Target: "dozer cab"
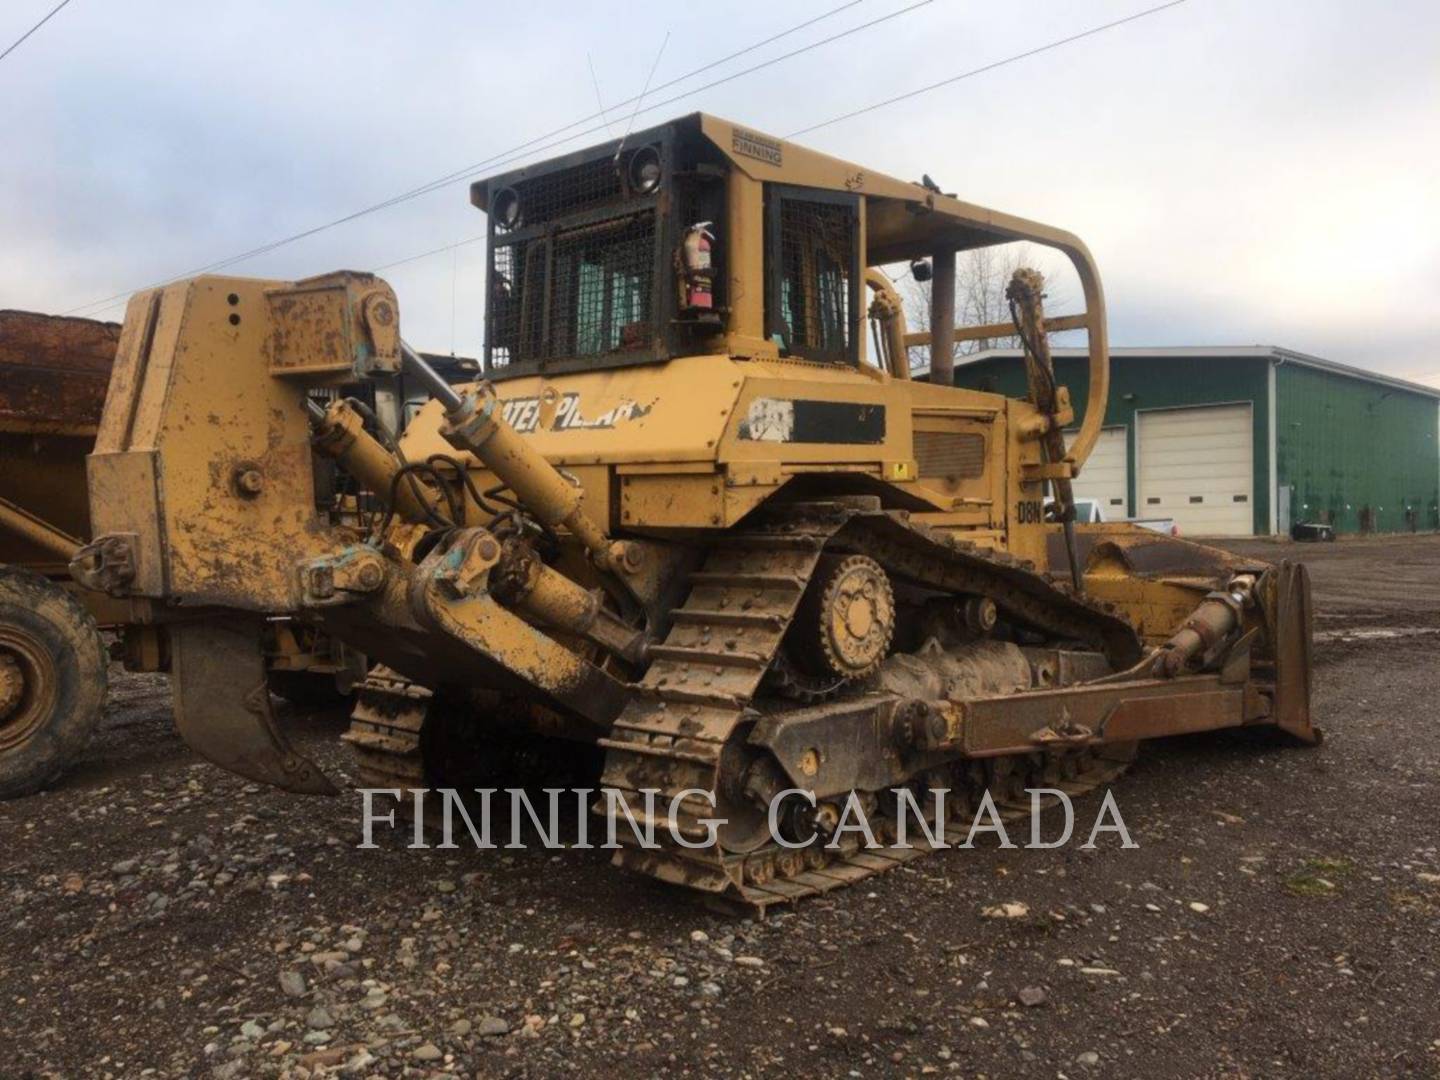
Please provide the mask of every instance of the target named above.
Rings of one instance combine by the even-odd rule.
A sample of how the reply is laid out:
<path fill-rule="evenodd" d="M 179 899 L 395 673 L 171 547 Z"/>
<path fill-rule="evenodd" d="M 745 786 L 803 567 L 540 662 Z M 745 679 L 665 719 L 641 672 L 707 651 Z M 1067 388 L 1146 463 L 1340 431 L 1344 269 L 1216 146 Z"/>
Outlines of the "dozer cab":
<path fill-rule="evenodd" d="M 1310 743 L 1310 597 L 1303 567 L 1262 563 L 1123 525 L 1075 526 L 1071 488 L 1101 432 L 1109 379 L 1101 280 L 1085 246 L 1070 233 L 977 206 L 706 115 L 693 115 L 604 145 L 474 183 L 470 194 L 490 223 L 483 381 L 452 389 L 403 342 L 398 299 L 380 278 L 348 272 L 288 283 L 204 275 L 133 297 L 88 481 L 98 537 L 72 564 L 82 582 L 169 606 L 178 727 L 197 751 L 225 768 L 299 792 L 333 792 L 332 782 L 292 749 L 270 715 L 257 640 L 264 617 L 283 613 L 312 623 L 381 663 L 362 686 L 348 737 L 363 788 L 467 788 L 495 740 L 566 739 L 603 752 L 601 811 L 652 805 L 655 845 L 620 827 L 619 865 L 759 909 L 854 881 L 919 855 L 922 847 L 865 849 L 835 822 L 852 797 L 889 833 L 900 795 L 945 792 L 956 829 L 985 801 L 1015 809 L 1035 785 L 1077 793 L 1118 776 L 1144 738 L 1246 725 L 1272 725 Z M 929 344 L 939 372 L 959 339 L 996 335 L 998 328 L 953 326 L 955 252 L 1020 240 L 1060 251 L 1078 274 L 1086 310 L 1047 316 L 1038 274 L 1019 272 L 1009 289 L 1031 392 L 1022 400 L 911 378 L 909 349 Z M 407 371 L 428 382 L 433 397 L 397 441 L 320 389 Z M 380 504 L 359 527 L 336 527 L 314 509 L 316 462 L 329 458 Z M 1077 435 L 1064 445 L 1077 410 L 1051 368 L 1047 334 L 1061 328 L 1087 332 L 1090 379 Z M 930 333 L 910 333 L 885 265 L 933 259 L 937 289 Z"/>

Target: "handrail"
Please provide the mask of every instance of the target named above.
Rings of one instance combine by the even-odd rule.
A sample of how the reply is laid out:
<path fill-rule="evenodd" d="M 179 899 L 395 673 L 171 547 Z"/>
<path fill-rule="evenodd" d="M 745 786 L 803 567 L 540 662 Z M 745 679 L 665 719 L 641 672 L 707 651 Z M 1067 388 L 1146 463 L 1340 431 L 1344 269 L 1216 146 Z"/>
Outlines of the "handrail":
<path fill-rule="evenodd" d="M 1002 323 L 980 324 L 955 327 L 953 338 L 955 342 L 1015 336 L 1014 324 L 1008 320 Z M 1059 332 L 1068 330 L 1085 329 L 1087 325 L 1088 313 L 1083 313 L 1045 317 L 1044 327 L 1047 332 Z M 929 331 L 917 331 L 904 334 L 904 343 L 907 348 L 931 345 L 932 336 Z"/>
<path fill-rule="evenodd" d="M 908 381 L 911 377 L 908 356 L 911 335 L 906 333 L 903 302 L 890 279 L 877 267 L 868 267 L 865 273 L 865 282 L 876 294 L 871 307 L 872 315 L 880 322 L 884 336 L 885 358 L 891 377 Z"/>
<path fill-rule="evenodd" d="M 1103 288 L 1093 259 L 1084 243 L 1072 233 L 1032 224 L 1025 230 L 1015 229 L 1008 239 L 1025 240 L 1056 249 L 1064 253 L 1074 267 L 1082 287 L 1086 309 L 1083 313 L 1045 318 L 1046 332 L 1083 329 L 1087 332 L 1089 389 L 1081 427 L 1067 451 L 1065 460 L 1071 464 L 1073 474 L 1077 475 L 1098 441 L 1103 426 L 1109 391 L 1109 355 Z M 955 328 L 954 341 L 1014 336 L 1014 326 L 1009 322 Z M 927 332 L 904 333 L 903 344 L 905 349 L 929 344 L 932 336 Z"/>
<path fill-rule="evenodd" d="M 1094 448 L 1103 427 L 1108 399 L 1110 377 L 1107 327 L 1103 289 L 1097 268 L 1088 249 L 1080 239 L 1074 235 L 1057 230 L 1053 240 L 1039 240 L 1064 252 L 1077 272 L 1085 298 L 1089 385 L 1084 417 L 1079 431 L 1067 450 L 1067 459 L 1076 475 Z"/>

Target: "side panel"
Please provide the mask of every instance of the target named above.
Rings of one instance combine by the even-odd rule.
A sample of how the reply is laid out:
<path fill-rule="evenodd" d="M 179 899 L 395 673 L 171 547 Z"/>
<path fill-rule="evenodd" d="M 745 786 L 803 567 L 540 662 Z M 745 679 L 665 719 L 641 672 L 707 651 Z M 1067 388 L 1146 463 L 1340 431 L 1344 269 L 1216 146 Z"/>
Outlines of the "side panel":
<path fill-rule="evenodd" d="M 723 356 L 695 356 L 635 367 L 508 379 L 496 384 L 496 392 L 504 406 L 504 418 L 554 465 L 576 465 L 714 461 L 717 443 L 734 408 L 735 397 L 745 377 L 746 366 Z M 408 427 L 400 443 L 409 460 L 423 460 L 431 453 L 456 453 L 437 433 L 442 414 L 438 403 L 431 402 Z"/>
<path fill-rule="evenodd" d="M 947 500 L 959 523 L 1001 529 L 1005 524 L 1004 445 L 1006 426 L 999 418 L 1003 413 L 987 414 L 983 411 L 950 410 L 932 405 L 915 409 L 912 416 L 917 491 L 928 500 L 944 506 Z"/>
<path fill-rule="evenodd" d="M 1433 398 L 1293 364 L 1281 364 L 1276 371 L 1277 401 L 1277 454 L 1280 483 L 1295 486 L 1290 510 L 1294 521 L 1328 520 L 1341 532 L 1426 530 L 1440 527 L 1437 488 L 1440 484 L 1440 453 L 1437 449 L 1437 401 Z"/>
<path fill-rule="evenodd" d="M 99 516 L 101 532 L 133 535 L 136 554 L 134 590 L 139 595 L 158 598 L 168 594 L 168 564 L 161 554 L 165 549 L 160 495 L 157 476 L 157 453 L 152 451 L 93 454 L 87 460 L 88 485 L 91 493 L 99 493 L 96 503 L 103 507 Z"/>
<path fill-rule="evenodd" d="M 266 296 L 273 283 L 246 279 L 205 277 L 137 296 L 131 304 L 90 470 L 91 507 L 95 534 L 132 534 L 136 569 L 135 593 L 189 605 L 219 605 L 258 611 L 292 610 L 298 599 L 296 563 L 331 547 L 329 527 L 315 513 L 309 423 L 303 408 L 304 386 L 296 380 L 271 378 L 266 357 L 275 322 Z"/>

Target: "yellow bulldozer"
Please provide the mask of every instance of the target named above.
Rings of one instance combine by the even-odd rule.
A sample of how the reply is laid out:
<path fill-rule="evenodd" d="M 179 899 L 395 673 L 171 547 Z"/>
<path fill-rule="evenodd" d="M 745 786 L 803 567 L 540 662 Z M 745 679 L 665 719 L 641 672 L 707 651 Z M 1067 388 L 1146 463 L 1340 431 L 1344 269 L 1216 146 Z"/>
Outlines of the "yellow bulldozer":
<path fill-rule="evenodd" d="M 198 753 L 235 772 L 298 792 L 333 793 L 333 783 L 290 746 L 268 709 L 260 640 L 265 618 L 288 614 L 380 661 L 362 685 L 348 735 L 362 788 L 466 788 L 498 740 L 567 740 L 603 753 L 601 813 L 647 806 L 655 844 L 621 827 L 618 865 L 757 909 L 842 886 L 920 855 L 924 846 L 869 846 L 835 829 L 844 804 L 857 800 L 888 837 L 902 797 L 946 792 L 954 829 L 985 803 L 1015 809 L 1036 785 L 1076 794 L 1117 777 L 1144 738 L 1263 724 L 1314 743 L 1309 707 L 1311 618 L 1304 567 L 1269 564 L 1124 525 L 1075 526 L 1071 488 L 1101 432 L 1109 381 L 1101 280 L 1085 246 L 1073 236 L 699 113 L 471 186 L 490 228 L 483 380 L 453 388 L 403 341 L 396 295 L 376 276 L 342 272 L 291 283 L 203 275 L 133 297 L 88 477 L 96 537 L 71 564 L 78 580 L 116 596 L 145 598 L 167 609 L 179 729 Z M 1014 326 L 955 327 L 952 289 L 956 252 L 1019 240 L 1067 257 L 1084 291 L 1084 313 L 1046 316 L 1039 274 L 1019 272 L 1009 287 Z M 1023 339 L 1029 395 L 1015 400 L 944 384 L 956 341 L 1002 333 Z M 433 396 L 398 439 L 376 431 L 346 399 L 320 400 L 323 389 L 404 371 L 425 382 Z M 340 527 L 315 510 L 316 462 L 332 462 L 378 501 L 368 520 Z M 1067 387 L 1056 386 L 1047 335 L 1063 328 L 1088 334 L 1089 388 L 1079 427 Z M 931 331 L 910 333 L 886 267 L 921 260 L 935 272 Z M 910 349 L 928 345 L 935 373 L 912 379 Z"/>

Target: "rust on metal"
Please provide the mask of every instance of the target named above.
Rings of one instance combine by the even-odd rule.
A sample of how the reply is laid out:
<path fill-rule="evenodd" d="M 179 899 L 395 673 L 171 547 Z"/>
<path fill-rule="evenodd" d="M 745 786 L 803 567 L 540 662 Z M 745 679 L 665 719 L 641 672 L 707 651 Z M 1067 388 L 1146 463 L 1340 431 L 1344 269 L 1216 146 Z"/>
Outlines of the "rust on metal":
<path fill-rule="evenodd" d="M 90 451 L 103 406 L 120 332 L 119 324 L 17 311 L 0 311 L 0 563 L 25 566 L 43 573 L 62 573 L 70 551 L 89 535 L 90 523 L 86 498 L 85 455 Z"/>
<path fill-rule="evenodd" d="M 277 725 L 271 708 L 261 641 L 262 625 L 259 620 L 211 620 L 181 623 L 169 629 L 177 729 L 193 750 L 213 763 L 245 777 L 296 793 L 334 795 L 338 790 L 313 762 L 296 752 Z"/>
<path fill-rule="evenodd" d="M 0 431 L 93 436 L 100 417 L 120 335 L 120 324 L 10 310 L 0 311 Z"/>

